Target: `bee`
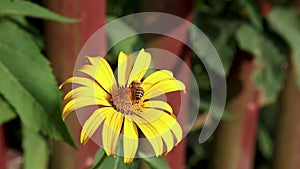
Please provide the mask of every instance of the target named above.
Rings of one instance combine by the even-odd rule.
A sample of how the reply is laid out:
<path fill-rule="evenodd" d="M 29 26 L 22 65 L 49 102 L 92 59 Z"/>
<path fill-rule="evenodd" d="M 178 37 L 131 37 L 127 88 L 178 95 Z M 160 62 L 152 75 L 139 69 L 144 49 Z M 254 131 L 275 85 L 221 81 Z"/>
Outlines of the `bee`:
<path fill-rule="evenodd" d="M 131 89 L 132 99 L 133 101 L 134 99 L 134 103 L 138 103 L 141 98 L 144 94 L 144 91 L 142 87 L 141 86 L 141 82 L 139 81 L 134 81 L 130 84 L 129 88 Z"/>

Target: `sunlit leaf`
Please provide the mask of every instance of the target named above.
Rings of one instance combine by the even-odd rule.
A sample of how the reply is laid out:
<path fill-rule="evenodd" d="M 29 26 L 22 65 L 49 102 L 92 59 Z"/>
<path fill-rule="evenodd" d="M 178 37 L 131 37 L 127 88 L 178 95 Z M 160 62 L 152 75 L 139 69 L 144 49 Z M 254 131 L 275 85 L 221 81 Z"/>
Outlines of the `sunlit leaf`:
<path fill-rule="evenodd" d="M 284 38 L 291 48 L 292 52 L 292 60 L 296 67 L 296 74 L 298 87 L 300 88 L 300 50 L 299 46 L 300 42 L 300 19 L 298 14 L 296 10 L 296 8 L 290 7 L 274 7 L 267 17 L 267 20 L 275 31 Z"/>
<path fill-rule="evenodd" d="M 61 94 L 59 90 L 48 61 L 45 58 L 40 52 L 38 48 L 26 32 L 25 32 L 16 25 L 8 21 L 2 20 L 0 24 L 0 92 L 15 110 L 23 124 L 34 132 L 38 132 L 39 131 L 46 135 L 58 140 L 62 140 L 74 145 L 74 143 L 64 123 L 61 118 Z"/>
<path fill-rule="evenodd" d="M 258 130 L 258 146 L 261 152 L 266 159 L 271 159 L 273 154 L 273 142 L 267 130 L 262 126 L 260 126 Z"/>
<path fill-rule="evenodd" d="M 137 169 L 139 165 L 139 163 L 137 159 L 132 162 L 133 163 L 128 164 L 124 164 L 123 159 L 123 157 L 119 156 L 114 157 L 108 156 L 106 156 L 105 152 L 101 147 L 96 154 L 95 157 L 95 161 L 92 167 L 88 168 L 91 169 Z"/>
<path fill-rule="evenodd" d="M 257 28 L 261 30 L 263 29 L 263 25 L 261 24 L 263 24 L 262 17 L 259 12 L 258 8 L 254 5 L 253 1 L 247 0 L 242 0 L 241 2 L 244 6 L 249 18 L 250 22 Z"/>
<path fill-rule="evenodd" d="M 23 135 L 22 145 L 24 153 L 24 162 L 23 169 L 43 169 L 48 168 L 49 152 L 48 142 L 47 142 L 46 138 L 42 136 L 38 133 L 33 131 L 29 128 L 27 128 L 24 124 L 22 127 L 22 137 Z"/>
<path fill-rule="evenodd" d="M 251 53 L 255 56 L 255 62 L 258 67 L 255 76 L 256 83 L 263 92 L 264 96 L 270 101 L 274 101 L 277 97 L 283 86 L 285 77 L 285 66 L 287 62 L 287 58 L 278 48 L 272 40 L 260 32 L 249 24 L 243 24 L 239 29 L 236 35 L 237 40 L 241 49 Z"/>
<path fill-rule="evenodd" d="M 11 16 L 5 18 L 11 21 L 15 23 L 16 24 L 25 31 L 29 33 L 27 34 L 30 35 L 32 39 L 40 49 L 45 49 L 45 46 L 43 36 L 39 30 L 39 29 L 35 27 L 29 23 L 25 16 L 18 15 L 15 15 Z"/>
<path fill-rule="evenodd" d="M 278 101 L 274 103 L 263 107 L 262 107 L 260 111 L 259 124 L 257 140 L 258 142 L 258 148 L 259 150 L 266 159 L 270 160 L 273 158 L 274 154 L 273 155 L 274 149 L 274 136 L 276 132 L 278 119 L 277 118 L 279 113 L 280 113 L 279 103 Z"/>
<path fill-rule="evenodd" d="M 99 149 L 95 155 L 94 159 L 94 163 L 93 164 L 89 169 L 95 169 L 99 168 L 107 156 L 106 157 L 105 151 L 101 148 L 99 148 Z"/>
<path fill-rule="evenodd" d="M 0 95 L 0 125 L 13 119 L 16 117 L 16 114 L 13 109 L 5 99 Z"/>
<path fill-rule="evenodd" d="M 145 157 L 141 159 L 148 165 L 150 169 L 170 169 L 164 157 Z"/>
<path fill-rule="evenodd" d="M 68 18 L 57 14 L 48 10 L 48 9 L 33 3 L 29 1 L 17 0 L 1 0 L 0 3 L 0 16 L 8 16 L 19 15 L 37 18 L 52 20 L 62 22 L 77 22 L 78 20 L 76 19 Z"/>

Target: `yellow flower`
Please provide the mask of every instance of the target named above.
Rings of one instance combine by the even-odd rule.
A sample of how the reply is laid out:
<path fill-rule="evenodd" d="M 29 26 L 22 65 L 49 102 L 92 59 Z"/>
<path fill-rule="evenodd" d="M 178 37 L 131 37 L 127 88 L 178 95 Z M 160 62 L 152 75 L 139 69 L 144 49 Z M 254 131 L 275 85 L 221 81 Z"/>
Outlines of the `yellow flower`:
<path fill-rule="evenodd" d="M 156 71 L 145 78 L 144 77 L 150 65 L 151 59 L 150 53 L 146 52 L 142 48 L 139 52 L 134 64 L 132 56 L 120 52 L 118 59 L 117 78 L 117 82 L 110 66 L 103 57 L 87 57 L 89 63 L 82 66 L 78 71 L 85 74 L 85 76 L 75 76 L 67 79 L 60 87 L 68 83 L 72 83 L 80 86 L 73 89 L 64 96 L 62 118 L 64 119 L 74 110 L 89 106 L 95 105 L 100 106 L 92 114 L 84 124 L 81 132 L 80 141 L 84 145 L 99 127 L 102 123 L 102 143 L 107 155 L 115 155 L 116 149 L 120 134 L 123 130 L 123 141 L 124 163 L 130 163 L 135 156 L 138 148 L 138 143 L 140 136 L 138 130 L 139 129 L 150 143 L 157 157 L 163 154 L 165 149 L 167 154 L 176 145 L 182 140 L 182 130 L 173 113 L 172 107 L 165 101 L 155 99 L 156 97 L 166 93 L 182 90 L 185 91 L 185 85 L 180 81 L 174 78 L 172 72 L 165 70 Z"/>

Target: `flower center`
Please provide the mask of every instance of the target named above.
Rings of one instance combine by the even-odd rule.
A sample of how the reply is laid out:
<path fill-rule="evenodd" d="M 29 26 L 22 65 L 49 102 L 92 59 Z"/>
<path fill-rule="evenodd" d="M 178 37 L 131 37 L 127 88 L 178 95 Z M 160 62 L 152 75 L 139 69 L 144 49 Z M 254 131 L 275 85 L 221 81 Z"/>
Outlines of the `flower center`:
<path fill-rule="evenodd" d="M 133 93 L 132 89 L 129 87 L 119 87 L 118 89 L 112 92 L 112 102 L 115 109 L 122 113 L 129 114 L 136 114 L 140 112 L 139 104 L 138 103 L 140 102 L 135 102 L 137 101 L 132 98 Z"/>

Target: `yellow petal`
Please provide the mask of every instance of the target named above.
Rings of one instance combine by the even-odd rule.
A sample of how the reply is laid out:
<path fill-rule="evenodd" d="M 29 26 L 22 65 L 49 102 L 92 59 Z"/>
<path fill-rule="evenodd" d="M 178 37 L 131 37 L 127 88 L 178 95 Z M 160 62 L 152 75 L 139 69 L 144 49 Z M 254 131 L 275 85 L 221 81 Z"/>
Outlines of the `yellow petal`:
<path fill-rule="evenodd" d="M 139 52 L 134 65 L 131 72 L 129 77 L 128 84 L 135 80 L 137 81 L 141 81 L 141 80 L 144 76 L 148 70 L 149 67 L 151 62 L 151 54 L 147 52 L 144 51 L 144 49 L 141 49 L 140 52 Z"/>
<path fill-rule="evenodd" d="M 113 108 L 109 107 L 103 107 L 105 108 L 101 108 L 94 111 L 93 113 L 84 124 L 82 129 L 80 137 L 80 141 L 82 144 L 86 144 L 88 140 L 92 137 L 95 132 L 110 112 L 111 112 Z"/>
<path fill-rule="evenodd" d="M 170 152 L 173 149 L 174 145 L 174 139 L 171 128 L 172 126 L 167 125 L 161 118 L 165 113 L 160 110 L 153 109 L 149 109 L 145 112 L 141 113 L 140 117 L 148 122 L 148 126 L 150 123 L 152 127 L 157 131 L 158 135 L 162 137 L 162 139 L 166 146 L 166 153 Z M 174 118 L 176 122 L 176 120 L 174 117 L 173 120 Z M 141 123 L 145 123 L 145 121 L 144 122 Z M 174 120 L 173 121 L 174 123 Z"/>
<path fill-rule="evenodd" d="M 151 100 L 143 102 L 143 108 L 150 108 L 161 109 L 166 111 L 172 114 L 173 114 L 173 110 L 171 106 L 166 102 L 159 100 Z M 146 112 L 146 109 L 142 109 L 143 111 L 145 110 Z"/>
<path fill-rule="evenodd" d="M 98 84 L 96 83 L 95 82 L 95 81 L 85 77 L 81 77 L 75 76 L 76 77 L 71 77 L 69 78 L 59 86 L 59 90 L 60 89 L 65 85 L 69 83 L 71 83 L 87 86 L 87 87 L 91 87 Z"/>
<path fill-rule="evenodd" d="M 120 133 L 121 127 L 122 127 L 123 119 L 124 118 L 122 114 L 113 109 L 113 111 L 107 117 L 104 123 L 102 134 L 103 147 L 108 155 L 111 156 L 111 155 L 114 156 L 115 154 L 116 148 L 118 141 Z"/>
<path fill-rule="evenodd" d="M 173 134 L 175 135 L 176 139 L 177 140 L 175 145 L 177 145 L 182 139 L 182 129 L 180 125 L 174 117 L 166 113 L 162 113 L 162 115 L 159 120 L 160 120 L 161 123 L 163 123 L 170 128 Z"/>
<path fill-rule="evenodd" d="M 167 150 L 166 149 L 166 154 L 172 150 L 174 146 L 174 140 L 173 135 L 170 129 L 163 123 L 158 120 L 153 123 L 154 126 L 160 126 L 157 129 L 161 136 L 166 146 Z"/>
<path fill-rule="evenodd" d="M 131 55 L 126 56 L 128 55 L 124 54 L 126 53 L 120 52 L 118 59 L 118 82 L 119 86 L 125 86 L 127 83 L 129 76 L 129 74 L 132 68 L 133 63 L 133 59 Z"/>
<path fill-rule="evenodd" d="M 142 83 L 141 86 L 145 91 L 149 90 L 149 88 L 150 88 L 157 83 L 161 82 L 159 81 L 170 80 L 175 79 L 172 72 L 167 70 L 161 70 L 157 71 L 151 74 L 147 77 L 145 79 Z"/>
<path fill-rule="evenodd" d="M 141 118 L 145 119 L 144 123 L 146 121 L 152 124 L 159 133 L 160 134 L 162 135 L 163 134 L 169 130 L 175 135 L 177 141 L 176 144 L 177 144 L 181 141 L 182 137 L 182 129 L 181 127 L 174 116 L 168 114 L 159 110 L 153 109 L 148 109 L 147 111 L 143 112 L 140 114 Z"/>
<path fill-rule="evenodd" d="M 93 66 L 97 67 L 98 65 L 104 58 L 100 56 L 96 57 L 90 57 L 88 56 L 86 57 Z"/>
<path fill-rule="evenodd" d="M 82 108 L 88 106 L 96 105 L 111 106 L 111 103 L 105 99 L 99 99 L 92 97 L 80 97 L 69 101 L 63 108 L 62 114 L 62 118 L 64 121 L 66 117 L 72 112 L 77 109 Z"/>
<path fill-rule="evenodd" d="M 155 84 L 150 88 L 148 90 L 144 90 L 145 92 L 143 97 L 143 101 L 144 100 L 156 97 L 163 94 L 167 93 L 181 90 L 185 91 L 185 84 L 178 80 L 165 80 L 160 82 L 159 82 Z"/>
<path fill-rule="evenodd" d="M 83 65 L 78 71 L 82 72 L 88 75 L 93 78 L 109 93 L 111 93 L 112 88 L 116 83 L 113 73 L 110 66 L 104 58 L 100 57 L 89 57 L 87 58 L 91 61 L 92 65 Z"/>
<path fill-rule="evenodd" d="M 98 99 L 104 99 L 108 100 L 110 96 L 107 92 L 104 91 L 100 86 L 96 85 L 94 85 L 94 88 L 87 87 L 85 86 L 81 86 L 69 91 L 64 97 L 63 101 L 63 105 L 64 105 L 71 100 L 76 98 L 83 97 L 94 97 Z"/>
<path fill-rule="evenodd" d="M 160 134 L 159 133 L 152 124 L 153 123 L 150 123 L 144 119 L 138 116 L 134 115 L 130 118 L 132 118 L 143 133 L 146 137 L 147 139 L 150 143 L 157 157 L 162 155 L 163 151 L 163 142 Z"/>
<path fill-rule="evenodd" d="M 128 118 L 131 118 L 125 115 L 124 126 L 123 146 L 124 150 L 124 163 L 131 163 L 135 156 L 138 146 L 138 131 L 136 126 L 134 122 L 130 119 Z"/>

